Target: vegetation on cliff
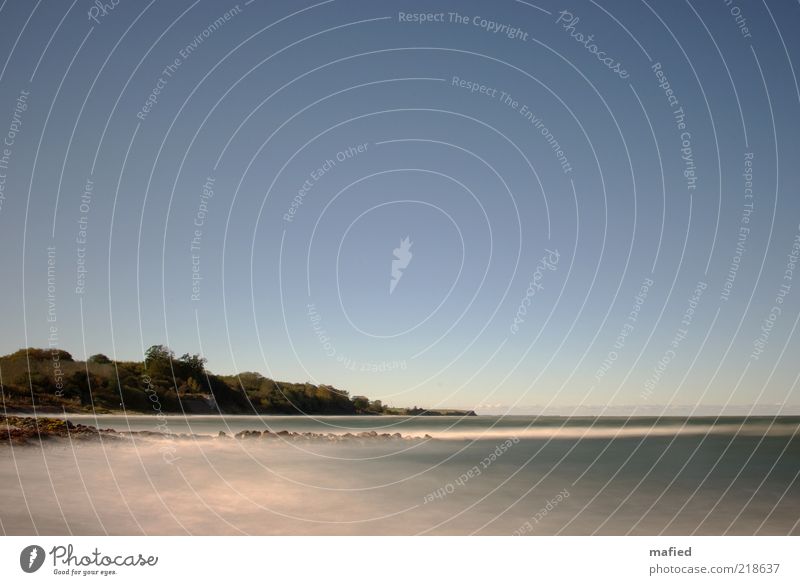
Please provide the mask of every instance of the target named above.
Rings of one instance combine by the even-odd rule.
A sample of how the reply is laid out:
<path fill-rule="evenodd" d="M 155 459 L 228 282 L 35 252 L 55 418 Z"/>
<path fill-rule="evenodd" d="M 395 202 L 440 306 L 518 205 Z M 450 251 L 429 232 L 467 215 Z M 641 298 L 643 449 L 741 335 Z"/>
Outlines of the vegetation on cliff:
<path fill-rule="evenodd" d="M 352 396 L 346 391 L 326 385 L 275 381 L 253 371 L 229 376 L 214 375 L 205 368 L 205 358 L 195 354 L 184 354 L 178 358 L 167 346 L 155 345 L 148 349 L 142 362 L 114 361 L 102 354 L 93 355 L 84 362 L 76 360 L 65 350 L 28 348 L 0 357 L 2 403 L 9 412 L 29 412 L 35 408 L 44 412 L 109 412 L 121 410 L 152 414 L 156 412 L 172 413 L 281 414 L 336 414 L 340 415 L 379 414 L 419 415 L 434 414 L 474 414 L 461 411 L 429 411 L 418 408 L 392 408 L 362 396 Z"/>

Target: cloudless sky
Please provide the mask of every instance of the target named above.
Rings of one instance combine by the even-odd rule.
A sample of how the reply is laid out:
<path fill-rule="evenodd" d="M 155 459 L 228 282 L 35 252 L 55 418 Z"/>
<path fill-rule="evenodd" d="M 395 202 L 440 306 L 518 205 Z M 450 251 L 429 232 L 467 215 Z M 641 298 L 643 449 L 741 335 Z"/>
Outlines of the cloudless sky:
<path fill-rule="evenodd" d="M 79 359 L 101 351 L 119 359 L 139 359 L 150 344 L 165 343 L 180 353 L 202 352 L 213 372 L 259 371 L 276 379 L 325 383 L 392 404 L 478 408 L 480 412 L 571 407 L 704 410 L 725 407 L 784 413 L 797 408 L 799 274 L 793 264 L 800 244 L 798 42 L 799 7 L 795 3 L 607 2 L 373 2 L 126 2 L 101 12 L 92 3 L 8 0 L 0 11 L 0 133 L 8 139 L 0 213 L 2 354 L 25 346 L 46 347 L 52 338 Z M 408 236 L 411 258 L 393 274 L 394 252 Z M 442 14 L 430 22 L 404 22 L 418 13 Z M 56 265 L 48 300 L 48 258 Z"/>

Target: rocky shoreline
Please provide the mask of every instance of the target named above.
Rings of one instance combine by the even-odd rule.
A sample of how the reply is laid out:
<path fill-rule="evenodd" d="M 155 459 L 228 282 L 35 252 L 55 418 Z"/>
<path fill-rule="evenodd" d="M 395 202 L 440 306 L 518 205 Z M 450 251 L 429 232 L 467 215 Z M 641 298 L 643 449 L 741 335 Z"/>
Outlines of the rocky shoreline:
<path fill-rule="evenodd" d="M 221 430 L 216 436 L 184 433 L 174 433 L 151 431 L 117 431 L 113 429 L 99 429 L 93 426 L 77 424 L 65 419 L 46 417 L 27 417 L 0 415 L 0 444 L 23 445 L 37 443 L 44 440 L 111 441 L 154 440 L 162 439 L 177 440 L 250 440 L 324 442 L 420 441 L 433 439 L 430 435 L 418 436 L 405 436 L 400 433 L 378 433 L 374 431 L 341 434 L 308 432 L 244 430 L 234 434 L 228 434 Z"/>

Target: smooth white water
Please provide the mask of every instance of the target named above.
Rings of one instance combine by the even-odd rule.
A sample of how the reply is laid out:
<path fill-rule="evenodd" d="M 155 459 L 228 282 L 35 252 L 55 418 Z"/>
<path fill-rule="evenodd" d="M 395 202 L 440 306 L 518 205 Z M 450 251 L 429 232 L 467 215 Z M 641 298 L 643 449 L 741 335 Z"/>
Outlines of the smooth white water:
<path fill-rule="evenodd" d="M 519 422 L 477 420 L 465 423 L 434 419 L 406 422 L 399 432 L 449 436 L 451 440 L 409 441 L 366 440 L 349 443 L 210 438 L 90 442 L 48 441 L 41 446 L 0 446 L 0 529 L 7 534 L 509 534 L 522 531 L 531 534 L 710 534 L 797 533 L 800 510 L 800 444 L 785 420 L 781 432 L 763 434 L 763 420 L 743 433 L 732 432 L 742 424 L 728 422 L 710 434 L 674 432 L 675 420 L 654 433 L 626 432 L 613 440 L 609 434 L 623 425 L 606 420 L 594 425 L 572 421 L 534 432 L 551 434 L 546 438 L 526 436 Z M 172 431 L 213 435 L 224 426 L 233 431 L 237 423 L 253 429 L 253 420 L 185 420 L 171 419 Z M 277 425 L 303 427 L 353 426 L 353 422 L 339 419 L 317 422 L 296 418 Z M 359 418 L 358 429 L 378 427 L 382 433 L 399 430 L 391 421 Z M 118 427 L 154 424 L 154 420 L 130 418 Z M 581 438 L 563 435 L 564 427 L 572 431 L 601 430 Z M 500 435 L 468 440 L 493 426 Z M 709 425 L 691 422 L 696 431 Z"/>

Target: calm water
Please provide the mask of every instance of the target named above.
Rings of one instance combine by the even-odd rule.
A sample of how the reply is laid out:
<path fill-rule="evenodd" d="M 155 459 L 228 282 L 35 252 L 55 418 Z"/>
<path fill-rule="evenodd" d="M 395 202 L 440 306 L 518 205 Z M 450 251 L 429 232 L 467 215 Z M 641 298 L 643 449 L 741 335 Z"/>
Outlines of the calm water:
<path fill-rule="evenodd" d="M 46 443 L 44 447 L 0 447 L 0 529 L 7 534 L 420 534 L 800 534 L 800 417 L 762 418 L 627 419 L 622 418 L 444 417 L 183 417 L 110 416 L 94 417 L 70 416 L 70 420 L 120 430 L 162 430 L 211 436 L 222 430 L 229 434 L 246 429 L 345 433 L 367 430 L 417 436 L 432 435 L 431 441 L 366 441 L 362 443 L 333 443 L 206 439 L 138 441 L 134 444 Z"/>

